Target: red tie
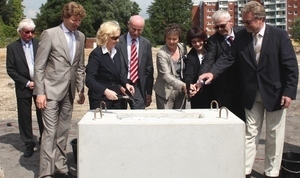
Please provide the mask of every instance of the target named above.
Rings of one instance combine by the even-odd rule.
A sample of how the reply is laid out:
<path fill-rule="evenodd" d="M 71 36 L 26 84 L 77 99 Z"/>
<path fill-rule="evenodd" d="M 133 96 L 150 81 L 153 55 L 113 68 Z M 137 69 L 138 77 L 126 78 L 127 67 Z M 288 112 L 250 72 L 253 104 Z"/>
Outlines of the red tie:
<path fill-rule="evenodd" d="M 230 35 L 227 39 L 230 44 L 231 47 L 233 42 L 233 37 L 231 36 Z"/>
<path fill-rule="evenodd" d="M 136 41 L 136 39 L 132 39 L 131 51 L 130 66 L 130 79 L 134 85 L 138 79 L 138 62 L 137 51 L 137 47 L 135 43 Z"/>

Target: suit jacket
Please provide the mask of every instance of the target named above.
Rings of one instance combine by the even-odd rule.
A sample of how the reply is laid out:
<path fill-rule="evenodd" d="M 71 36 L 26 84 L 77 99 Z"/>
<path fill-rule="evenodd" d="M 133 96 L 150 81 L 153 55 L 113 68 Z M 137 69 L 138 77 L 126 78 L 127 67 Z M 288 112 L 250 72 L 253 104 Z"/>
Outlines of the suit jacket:
<path fill-rule="evenodd" d="M 218 76 L 222 72 L 228 67 L 233 64 L 235 60 L 238 62 L 238 66 L 241 70 L 241 74 L 243 85 L 243 103 L 245 108 L 251 109 L 255 100 L 256 92 L 259 91 L 261 95 L 264 105 L 267 111 L 274 111 L 282 109 L 280 102 L 281 103 L 282 96 L 289 96 L 292 100 L 296 98 L 298 79 L 298 68 L 297 59 L 290 39 L 286 31 L 266 24 L 266 29 L 264 34 L 260 56 L 259 63 L 256 62 L 254 50 L 252 33 L 248 33 L 245 29 L 238 32 L 231 48 L 219 58 L 210 71 L 213 73 L 214 77 Z"/>
<path fill-rule="evenodd" d="M 141 90 L 144 101 L 146 101 L 145 98 L 146 94 L 152 95 L 153 83 L 154 80 L 153 75 L 153 66 L 152 51 L 152 47 L 150 41 L 145 38 L 141 36 L 139 37 L 138 60 L 138 75 L 141 88 Z M 120 37 L 119 42 L 116 46 L 117 51 L 120 52 L 121 69 L 121 73 L 127 77 L 128 73 L 128 62 L 127 41 L 127 33 Z"/>
<path fill-rule="evenodd" d="M 69 52 L 69 48 L 67 42 L 64 32 L 61 26 L 57 26 L 46 30 L 41 34 L 39 46 L 37 52 L 35 65 L 34 72 L 34 76 L 35 86 L 34 93 L 37 95 L 46 95 L 48 99 L 56 100 L 58 101 L 62 99 L 71 88 L 71 96 L 75 99 L 75 91 L 77 87 L 77 92 L 80 92 L 84 90 L 84 78 L 85 74 L 84 57 L 84 44 L 85 38 L 84 34 L 79 31 L 75 31 L 74 35 L 76 39 L 76 48 L 73 63 L 70 63 L 71 59 Z"/>
<path fill-rule="evenodd" d="M 229 49 L 229 46 L 226 41 L 224 37 L 224 36 L 217 32 L 208 38 L 208 39 L 207 43 L 209 55 L 205 55 L 207 56 L 203 59 L 203 64 L 201 69 L 200 74 L 202 74 L 209 71 L 219 56 Z M 244 27 L 236 26 L 232 28 L 235 35 L 236 35 L 237 32 L 243 29 L 244 29 Z"/>
<path fill-rule="evenodd" d="M 90 54 L 89 56 L 89 60 L 86 69 L 86 85 L 89 89 L 88 94 L 90 98 L 101 99 L 107 100 L 107 99 L 104 94 L 105 89 L 107 88 L 112 90 L 119 94 L 120 94 L 120 85 L 125 87 L 125 86 L 127 82 L 126 76 L 122 75 L 121 74 L 121 61 L 119 60 L 120 56 L 120 54 L 118 51 L 112 60 L 108 53 L 104 54 L 103 53 L 101 48 L 100 47 L 96 47 Z"/>
<path fill-rule="evenodd" d="M 184 59 L 185 64 L 184 77 L 184 82 L 192 84 L 196 83 L 200 74 L 200 69 L 202 68 L 203 64 L 204 63 L 200 64 L 200 63 L 197 51 L 193 47 L 189 52 L 185 60 Z M 207 86 L 201 88 L 201 92 L 200 90 L 195 96 L 191 97 L 191 107 L 192 109 L 197 108 L 208 108 L 210 107 L 211 97 L 211 85 L 207 85 Z M 205 48 L 204 57 L 209 54 L 206 49 L 206 45 Z"/>
<path fill-rule="evenodd" d="M 32 96 L 33 92 L 33 90 L 28 87 L 26 87 L 27 82 L 31 80 L 28 66 L 22 44 L 21 39 L 19 39 L 14 42 L 8 45 L 7 48 L 7 58 L 6 62 L 7 72 L 9 76 L 13 79 L 15 83 L 15 87 L 16 95 L 19 98 L 27 98 Z M 34 59 L 35 61 L 35 57 L 37 50 L 38 44 L 38 40 L 34 39 L 32 39 L 33 51 Z"/>
<path fill-rule="evenodd" d="M 182 91 L 182 87 L 184 83 L 184 82 L 174 76 L 177 74 L 175 68 L 173 64 L 173 60 L 170 54 L 170 52 L 166 44 L 157 52 L 157 69 L 158 73 L 155 84 L 154 85 L 154 90 L 156 94 L 165 99 L 168 99 L 172 91 L 173 90 Z M 183 60 L 186 55 L 186 51 L 185 47 L 181 44 L 179 42 L 178 46 L 180 51 L 181 57 L 180 61 L 181 63 L 181 78 L 183 78 L 184 62 L 184 60 Z"/>

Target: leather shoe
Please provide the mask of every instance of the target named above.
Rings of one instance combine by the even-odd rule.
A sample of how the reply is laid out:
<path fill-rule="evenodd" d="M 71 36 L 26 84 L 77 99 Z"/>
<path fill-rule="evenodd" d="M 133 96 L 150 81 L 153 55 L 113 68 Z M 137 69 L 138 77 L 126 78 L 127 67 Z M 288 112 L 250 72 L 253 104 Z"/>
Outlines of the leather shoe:
<path fill-rule="evenodd" d="M 30 144 L 26 146 L 26 149 L 24 153 L 24 157 L 27 158 L 31 157 L 33 155 L 35 144 L 33 141 L 31 144 L 30 142 Z"/>
<path fill-rule="evenodd" d="M 65 173 L 61 173 L 63 174 L 56 173 L 54 176 L 54 178 L 76 178 L 78 177 L 73 175 L 69 172 Z"/>
<path fill-rule="evenodd" d="M 278 176 L 274 177 L 266 176 L 264 172 L 264 177 L 267 178 L 280 178 Z"/>
<path fill-rule="evenodd" d="M 251 178 L 250 174 L 249 174 L 245 176 L 247 177 L 245 178 Z"/>

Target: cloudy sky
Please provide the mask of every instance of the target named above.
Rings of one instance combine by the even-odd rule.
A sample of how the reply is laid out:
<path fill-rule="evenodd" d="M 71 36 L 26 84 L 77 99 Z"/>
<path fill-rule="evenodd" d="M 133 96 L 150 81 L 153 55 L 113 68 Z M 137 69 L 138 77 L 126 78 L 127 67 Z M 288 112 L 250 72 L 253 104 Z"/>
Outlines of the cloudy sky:
<path fill-rule="evenodd" d="M 39 12 L 39 7 L 40 9 L 41 4 L 45 3 L 48 0 L 23 0 L 23 5 L 25 6 L 24 13 L 25 14 L 27 18 L 35 18 L 36 13 Z M 145 18 L 149 17 L 148 16 L 146 13 L 147 8 L 151 3 L 154 0 L 135 0 L 133 1 L 137 2 L 142 10 L 141 9 L 140 15 L 144 17 Z M 193 2 L 198 4 L 201 0 L 193 0 Z"/>

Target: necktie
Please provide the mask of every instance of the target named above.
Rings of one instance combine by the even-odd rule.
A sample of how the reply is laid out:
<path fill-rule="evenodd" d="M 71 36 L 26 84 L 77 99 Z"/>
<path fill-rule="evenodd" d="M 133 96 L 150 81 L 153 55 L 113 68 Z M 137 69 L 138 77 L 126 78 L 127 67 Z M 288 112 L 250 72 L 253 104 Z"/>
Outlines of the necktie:
<path fill-rule="evenodd" d="M 72 64 L 73 63 L 73 59 L 74 47 L 73 34 L 74 33 L 70 31 L 67 33 L 69 36 L 69 42 L 68 42 L 70 57 L 70 63 Z"/>
<path fill-rule="evenodd" d="M 232 36 L 229 36 L 227 39 L 230 44 L 230 46 L 232 46 L 233 40 L 234 40 Z"/>
<path fill-rule="evenodd" d="M 32 56 L 30 47 L 31 43 L 26 43 L 25 46 L 25 55 L 29 70 L 31 80 L 33 80 L 34 76 L 34 62 Z"/>
<path fill-rule="evenodd" d="M 255 33 L 254 39 L 255 37 L 254 46 L 254 50 L 257 63 L 258 64 L 260 56 L 261 44 L 262 39 L 261 41 L 260 38 L 261 37 L 259 33 L 257 33 L 256 35 Z"/>
<path fill-rule="evenodd" d="M 131 51 L 130 66 L 130 80 L 135 84 L 138 78 L 138 64 L 137 47 L 135 43 L 137 41 L 134 39 L 132 39 Z"/>

